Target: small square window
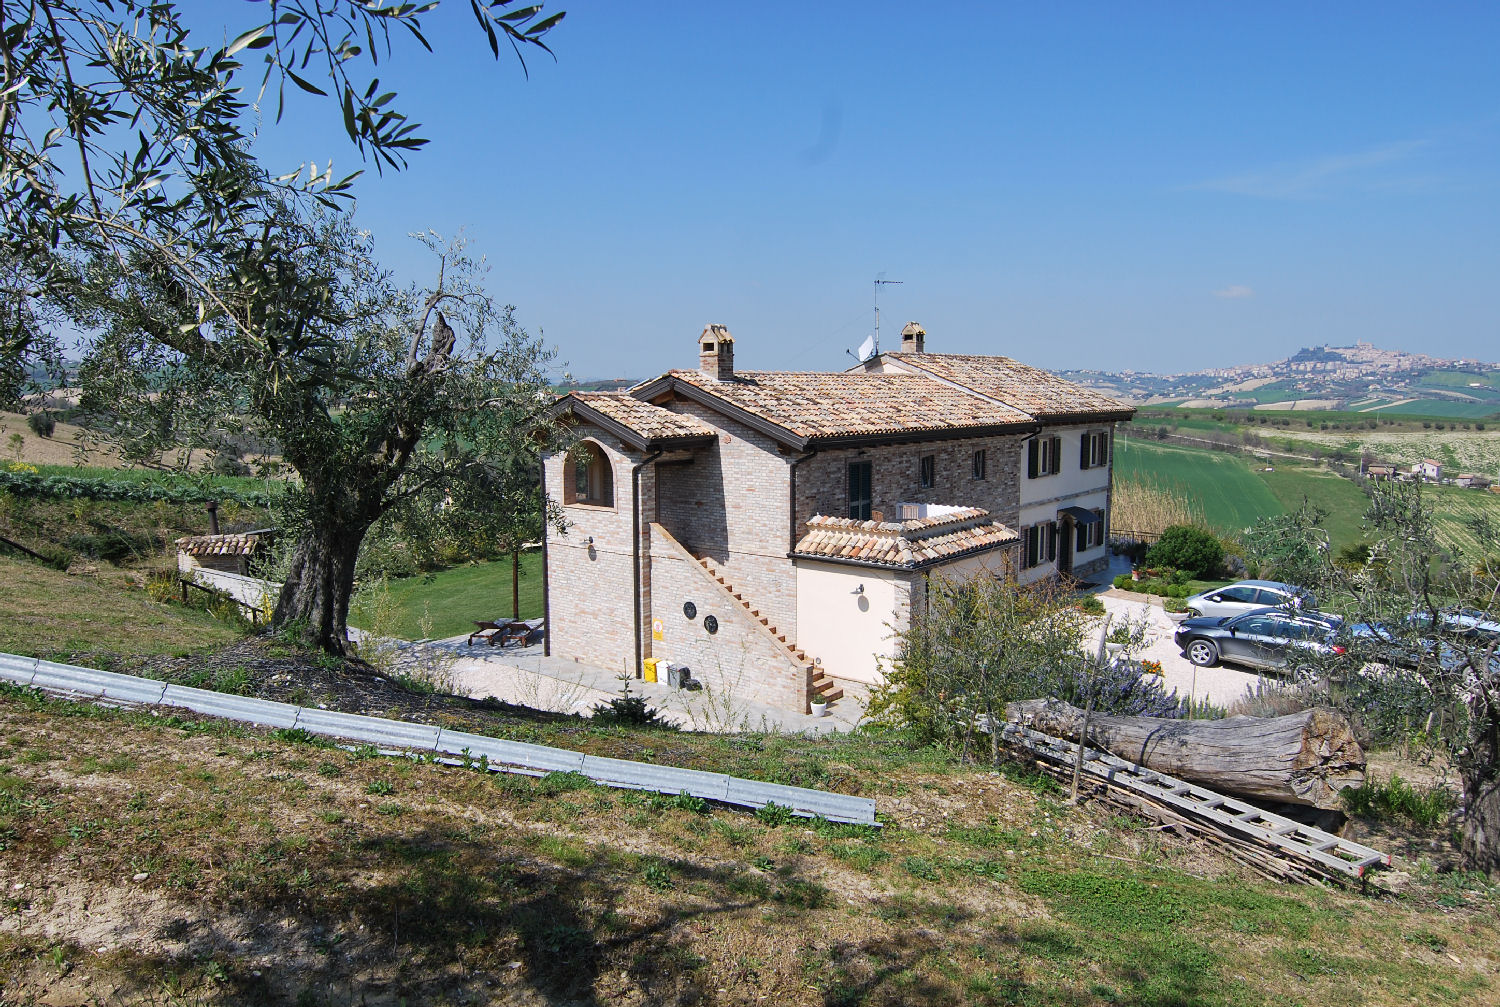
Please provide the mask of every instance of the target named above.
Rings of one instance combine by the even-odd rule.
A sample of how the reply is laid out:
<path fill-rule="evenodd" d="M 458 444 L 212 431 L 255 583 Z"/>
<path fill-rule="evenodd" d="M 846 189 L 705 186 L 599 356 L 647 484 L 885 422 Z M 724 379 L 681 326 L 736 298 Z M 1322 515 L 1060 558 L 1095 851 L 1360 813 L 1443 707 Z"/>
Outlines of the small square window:
<path fill-rule="evenodd" d="M 919 463 L 919 486 L 923 489 L 930 489 L 935 486 L 936 468 L 934 455 L 921 456 Z"/>
<path fill-rule="evenodd" d="M 985 449 L 980 449 L 973 452 L 972 459 L 972 479 L 981 481 L 987 479 L 987 454 Z"/>

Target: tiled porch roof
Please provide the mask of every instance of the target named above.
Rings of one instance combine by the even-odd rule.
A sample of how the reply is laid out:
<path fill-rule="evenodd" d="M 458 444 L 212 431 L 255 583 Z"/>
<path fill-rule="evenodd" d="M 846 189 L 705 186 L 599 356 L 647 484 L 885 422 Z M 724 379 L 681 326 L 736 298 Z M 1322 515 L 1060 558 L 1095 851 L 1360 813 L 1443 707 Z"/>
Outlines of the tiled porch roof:
<path fill-rule="evenodd" d="M 1043 369 L 1030 366 L 1004 356 L 891 352 L 882 355 L 902 365 L 959 385 L 1014 407 L 1042 420 L 1076 417 L 1129 420 L 1134 414 L 1134 407 L 1096 391 L 1071 382 Z"/>
<path fill-rule="evenodd" d="M 211 534 L 182 537 L 176 540 L 178 551 L 191 556 L 250 556 L 273 534 L 269 529 L 242 533 Z"/>
<path fill-rule="evenodd" d="M 604 427 L 639 448 L 663 446 L 685 446 L 692 443 L 712 441 L 717 435 L 715 429 L 694 416 L 673 412 L 623 393 L 601 392 L 571 392 L 558 400 L 553 407 L 555 413 L 568 412 Z"/>
<path fill-rule="evenodd" d="M 1019 534 L 981 508 L 962 508 L 940 515 L 897 522 L 865 521 L 817 514 L 807 522 L 808 530 L 793 551 L 794 558 L 819 559 L 894 569 L 915 569 L 942 564 L 973 554 L 1005 546 L 1018 541 Z"/>

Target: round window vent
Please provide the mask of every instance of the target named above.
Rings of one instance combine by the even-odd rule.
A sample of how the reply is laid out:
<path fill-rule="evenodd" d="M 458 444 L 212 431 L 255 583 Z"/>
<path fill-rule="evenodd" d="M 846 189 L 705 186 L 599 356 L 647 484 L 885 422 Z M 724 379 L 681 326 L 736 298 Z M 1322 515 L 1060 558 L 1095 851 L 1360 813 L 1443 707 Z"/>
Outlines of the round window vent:
<path fill-rule="evenodd" d="M 706 615 L 703 621 L 704 628 L 710 634 L 715 634 L 719 627 L 718 621 L 714 615 Z"/>
<path fill-rule="evenodd" d="M 697 612 L 696 606 L 693 602 L 689 601 L 683 604 L 683 613 L 687 619 L 692 620 L 696 618 Z"/>

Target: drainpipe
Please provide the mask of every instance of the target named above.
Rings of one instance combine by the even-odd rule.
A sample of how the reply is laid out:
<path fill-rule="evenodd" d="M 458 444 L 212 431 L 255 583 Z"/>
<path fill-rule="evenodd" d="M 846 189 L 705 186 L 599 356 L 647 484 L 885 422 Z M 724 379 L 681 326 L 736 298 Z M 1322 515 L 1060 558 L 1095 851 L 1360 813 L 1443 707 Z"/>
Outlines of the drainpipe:
<path fill-rule="evenodd" d="M 631 473 L 632 483 L 633 524 L 632 551 L 633 595 L 635 654 L 635 676 L 639 681 L 643 676 L 643 616 L 641 600 L 641 516 L 640 471 L 647 465 L 651 464 L 665 452 L 659 448 L 634 466 Z"/>
<path fill-rule="evenodd" d="M 789 498 L 789 523 L 790 537 L 788 553 L 794 552 L 799 536 L 799 525 L 797 519 L 797 467 L 803 462 L 815 456 L 818 452 L 813 450 L 792 459 L 790 463 Z"/>
<path fill-rule="evenodd" d="M 550 575 L 548 542 L 552 530 L 547 518 L 548 514 L 545 467 L 545 459 L 541 466 L 540 485 L 543 513 L 542 555 L 543 595 L 543 634 L 544 656 L 551 657 L 550 583 Z"/>

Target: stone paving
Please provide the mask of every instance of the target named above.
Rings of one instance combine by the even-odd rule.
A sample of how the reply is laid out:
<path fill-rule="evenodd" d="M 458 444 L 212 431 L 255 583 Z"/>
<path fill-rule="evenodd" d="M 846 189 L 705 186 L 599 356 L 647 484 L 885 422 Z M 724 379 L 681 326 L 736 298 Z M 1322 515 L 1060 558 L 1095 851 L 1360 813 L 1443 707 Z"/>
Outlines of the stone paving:
<path fill-rule="evenodd" d="M 480 639 L 470 646 L 465 635 L 420 645 L 452 653 L 456 692 L 476 698 L 490 697 L 538 709 L 591 716 L 595 706 L 622 696 L 624 667 L 617 671 L 544 654 L 540 641 L 526 645 L 491 646 Z M 868 695 L 864 687 L 841 681 L 845 696 L 831 704 L 822 719 L 752 702 L 704 688 L 693 690 L 675 689 L 661 681 L 653 683 L 635 679 L 631 668 L 628 683 L 631 695 L 641 695 L 668 720 L 686 729 L 727 733 L 764 730 L 812 734 L 851 730 L 863 717 Z"/>

